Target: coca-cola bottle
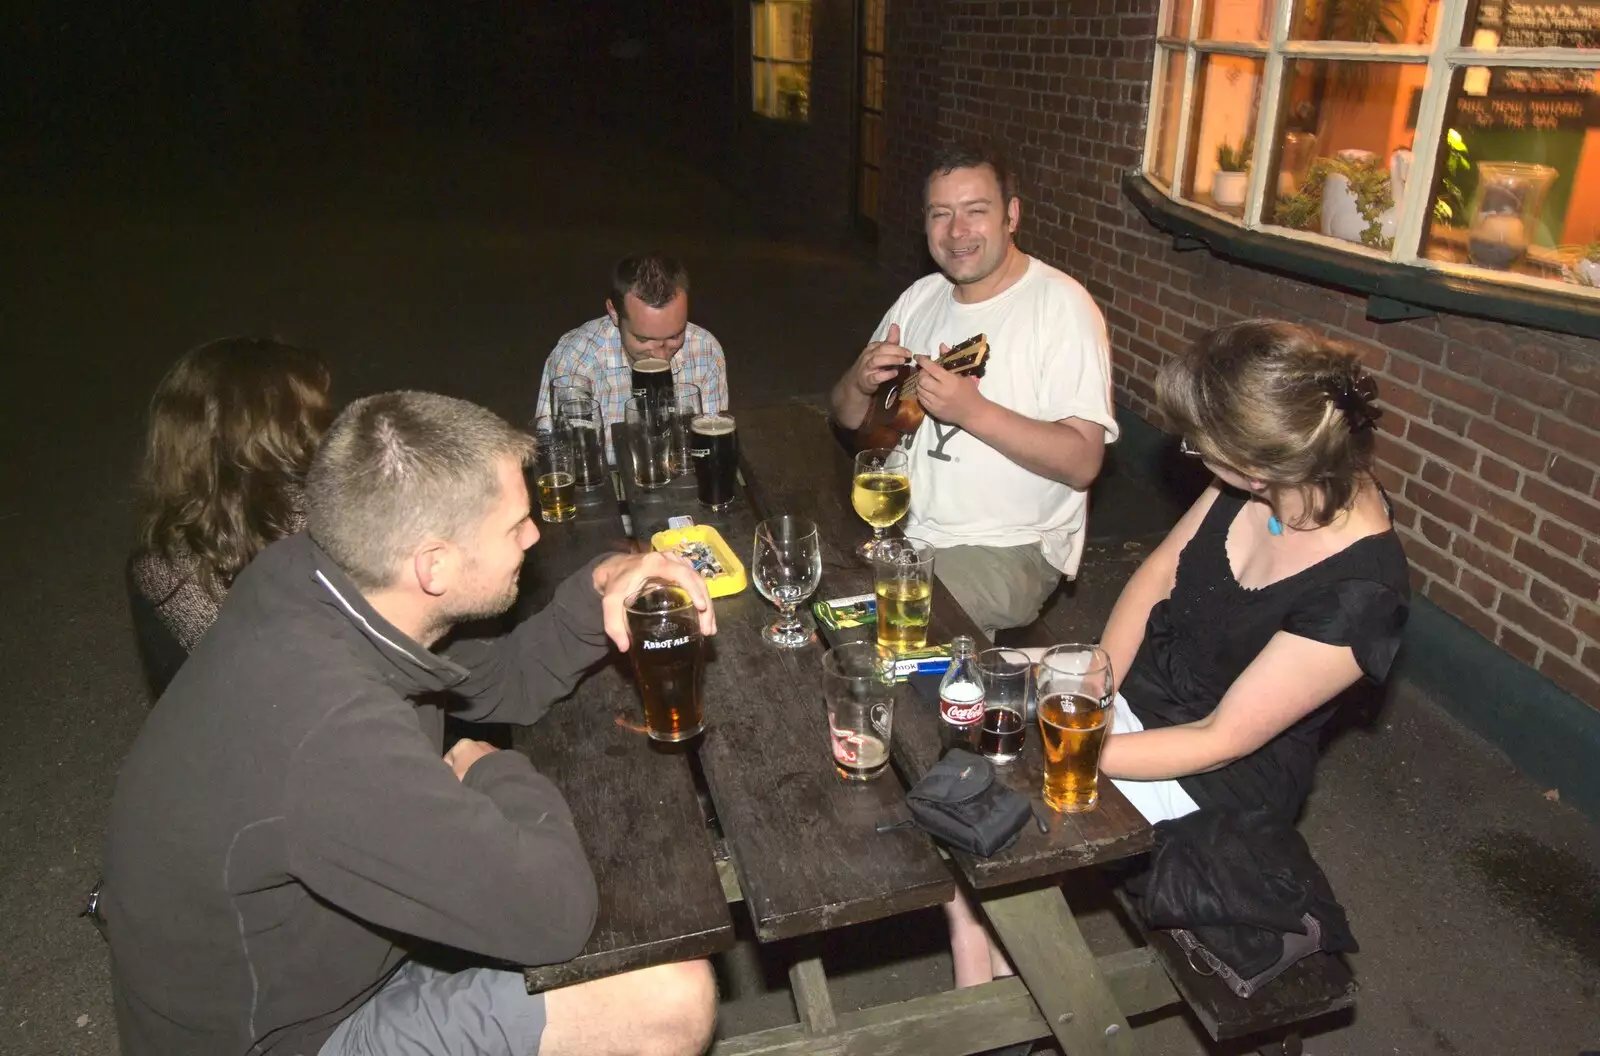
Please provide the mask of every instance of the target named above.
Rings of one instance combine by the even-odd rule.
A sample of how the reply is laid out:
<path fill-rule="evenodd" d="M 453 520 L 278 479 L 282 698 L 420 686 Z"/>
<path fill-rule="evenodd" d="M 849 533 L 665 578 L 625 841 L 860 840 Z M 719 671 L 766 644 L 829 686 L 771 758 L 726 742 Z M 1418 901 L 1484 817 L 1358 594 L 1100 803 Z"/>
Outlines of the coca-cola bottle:
<path fill-rule="evenodd" d="M 974 640 L 968 636 L 956 636 L 951 643 L 951 663 L 940 684 L 939 691 L 941 757 L 952 749 L 958 747 L 974 752 L 978 751 L 985 706 L 985 692 L 975 666 L 976 649 Z"/>

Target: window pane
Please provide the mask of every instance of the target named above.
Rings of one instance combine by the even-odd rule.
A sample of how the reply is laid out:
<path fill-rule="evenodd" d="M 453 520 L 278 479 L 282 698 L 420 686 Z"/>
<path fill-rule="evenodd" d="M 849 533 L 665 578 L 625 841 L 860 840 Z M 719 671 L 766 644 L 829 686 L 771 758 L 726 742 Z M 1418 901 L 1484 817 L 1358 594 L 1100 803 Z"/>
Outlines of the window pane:
<path fill-rule="evenodd" d="M 1427 257 L 1560 280 L 1600 284 L 1600 268 L 1581 263 L 1600 234 L 1600 73 L 1590 70 L 1553 70 L 1500 68 L 1457 71 L 1446 116 L 1447 140 L 1442 146 L 1434 190 L 1434 211 L 1423 253 Z"/>
<path fill-rule="evenodd" d="M 865 50 L 880 53 L 885 51 L 885 8 L 886 0 L 866 0 L 863 16 L 865 23 Z"/>
<path fill-rule="evenodd" d="M 1153 147 L 1152 174 L 1170 190 L 1173 184 L 1179 131 L 1179 114 L 1187 65 L 1186 52 L 1174 49 L 1160 49 L 1165 66 L 1160 98 L 1156 118 L 1156 134 Z"/>
<path fill-rule="evenodd" d="M 1187 38 L 1189 34 L 1189 26 L 1191 18 L 1193 0 L 1169 0 L 1167 7 L 1167 16 L 1161 32 L 1163 36 Z"/>
<path fill-rule="evenodd" d="M 1218 54 L 1203 57 L 1195 89 L 1195 116 L 1190 138 L 1185 197 L 1238 214 L 1242 209 L 1262 80 L 1263 63 L 1260 59 Z"/>
<path fill-rule="evenodd" d="M 810 3 L 784 2 L 767 4 L 772 10 L 773 25 L 772 50 L 774 58 L 796 61 L 810 60 L 811 35 Z"/>
<path fill-rule="evenodd" d="M 753 63 L 752 74 L 753 108 L 756 113 L 766 116 L 776 116 L 771 97 L 770 84 L 770 65 L 763 61 L 758 60 Z"/>
<path fill-rule="evenodd" d="M 1299 0 L 1290 31 L 1290 39 L 1386 44 L 1427 44 L 1433 41 L 1443 0 Z"/>
<path fill-rule="evenodd" d="M 862 70 L 863 78 L 862 103 L 869 109 L 881 111 L 884 107 L 884 58 L 870 55 L 864 58 Z"/>
<path fill-rule="evenodd" d="M 1425 65 L 1317 60 L 1296 60 L 1286 64 L 1282 92 L 1282 119 L 1262 214 L 1266 221 L 1384 249 L 1390 248 L 1399 220 L 1401 198 L 1412 164 L 1411 148 L 1420 98 L 1427 77 Z"/>
<path fill-rule="evenodd" d="M 1201 37 L 1207 39 L 1234 41 L 1267 41 L 1273 7 L 1268 0 L 1209 0 L 1203 13 Z"/>
<path fill-rule="evenodd" d="M 1593 2 L 1533 3 L 1516 0 L 1479 0 L 1476 11 L 1466 20 L 1462 44 L 1482 48 L 1507 47 L 1541 47 L 1600 48 L 1600 5 Z"/>
<path fill-rule="evenodd" d="M 809 64 L 778 64 L 774 63 L 774 93 L 777 112 L 775 116 L 792 120 L 805 121 L 809 116 Z"/>
<path fill-rule="evenodd" d="M 768 43 L 770 37 L 770 25 L 771 5 L 766 3 L 753 3 L 751 9 L 751 53 L 753 58 L 770 58 Z"/>

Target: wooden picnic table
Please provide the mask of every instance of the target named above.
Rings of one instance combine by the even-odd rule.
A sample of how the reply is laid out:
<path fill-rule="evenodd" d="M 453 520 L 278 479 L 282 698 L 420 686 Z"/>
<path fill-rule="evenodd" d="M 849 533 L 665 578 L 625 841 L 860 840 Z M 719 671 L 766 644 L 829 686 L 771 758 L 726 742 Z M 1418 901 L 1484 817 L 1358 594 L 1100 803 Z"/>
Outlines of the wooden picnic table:
<path fill-rule="evenodd" d="M 785 651 L 764 643 L 759 631 L 776 613 L 752 588 L 716 602 L 718 627 L 703 683 L 707 730 L 694 747 L 661 748 L 645 738 L 639 697 L 620 658 L 600 668 L 517 742 L 566 794 L 599 879 L 602 900 L 595 934 L 579 959 L 527 971 L 530 988 L 557 986 L 656 963 L 706 955 L 734 944 L 728 903 L 742 900 L 761 942 L 813 935 L 946 902 L 961 882 L 979 901 L 1021 977 L 878 1008 L 835 1014 L 819 957 L 804 955 L 789 968 L 801 1023 L 717 1042 L 717 1056 L 763 1053 L 967 1053 L 1050 1034 L 1069 1054 L 1131 1052 L 1126 1016 L 1171 1004 L 1173 989 L 1147 949 L 1097 959 L 1090 953 L 1058 885 L 1071 870 L 1114 860 L 1148 848 L 1151 830 L 1109 782 L 1095 812 L 1054 815 L 1047 835 L 1031 824 L 1011 846 L 989 859 L 943 852 L 915 827 L 877 832 L 878 823 L 905 819 L 904 790 L 938 758 L 938 710 L 902 686 L 892 740 L 896 775 L 857 785 L 839 780 L 832 764 L 820 683 L 820 643 Z M 848 505 L 850 461 L 835 445 L 820 409 L 797 403 L 737 414 L 744 486 L 730 511 L 711 517 L 695 501 L 692 477 L 647 493 L 633 488 L 623 442 L 618 445 L 622 490 L 640 543 L 679 512 L 715 526 L 747 567 L 754 527 L 762 517 L 787 512 L 815 519 L 823 537 L 822 597 L 870 592 L 870 573 L 852 549 L 867 531 Z M 622 525 L 614 503 L 590 500 L 573 523 L 541 525 L 543 537 L 528 560 L 535 596 L 595 555 L 621 544 Z M 984 637 L 937 583 L 931 638 Z M 1042 777 L 1037 737 L 1031 737 L 1022 759 L 1002 771 L 1003 780 L 1039 801 Z M 719 826 L 728 852 L 719 874 L 712 823 Z"/>

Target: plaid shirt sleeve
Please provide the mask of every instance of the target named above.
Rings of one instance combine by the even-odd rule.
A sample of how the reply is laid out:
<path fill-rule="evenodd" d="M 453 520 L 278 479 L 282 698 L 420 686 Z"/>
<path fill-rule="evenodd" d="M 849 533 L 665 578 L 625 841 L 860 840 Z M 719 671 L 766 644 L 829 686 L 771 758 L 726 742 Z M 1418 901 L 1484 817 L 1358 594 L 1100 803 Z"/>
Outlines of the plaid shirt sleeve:
<path fill-rule="evenodd" d="M 616 342 L 608 339 L 602 324 L 610 321 L 603 317 L 567 332 L 562 336 L 546 359 L 539 383 L 533 416 L 552 414 L 549 389 L 552 378 L 562 375 L 579 375 L 591 380 L 607 421 L 621 421 L 625 395 L 607 389 L 605 379 L 608 354 Z"/>

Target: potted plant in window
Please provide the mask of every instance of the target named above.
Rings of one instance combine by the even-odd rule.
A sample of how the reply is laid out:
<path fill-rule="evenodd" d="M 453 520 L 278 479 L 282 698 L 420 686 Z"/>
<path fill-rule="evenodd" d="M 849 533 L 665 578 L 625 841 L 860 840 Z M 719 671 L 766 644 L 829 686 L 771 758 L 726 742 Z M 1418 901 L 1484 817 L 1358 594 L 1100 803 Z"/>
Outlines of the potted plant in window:
<path fill-rule="evenodd" d="M 1403 197 L 1412 162 L 1411 150 L 1401 148 L 1392 153 L 1387 170 L 1379 164 L 1376 155 L 1364 150 L 1341 150 L 1324 169 L 1320 216 L 1322 234 L 1382 249 L 1391 248 L 1399 216 L 1398 201 Z"/>
<path fill-rule="evenodd" d="M 1583 285 L 1593 287 L 1600 287 L 1600 240 L 1590 242 L 1576 263 L 1577 281 Z"/>
<path fill-rule="evenodd" d="M 1228 209 L 1241 207 L 1244 203 L 1253 148 L 1253 140 L 1247 138 L 1236 150 L 1225 138 L 1216 151 L 1217 172 L 1212 177 L 1211 198 L 1217 206 Z"/>

